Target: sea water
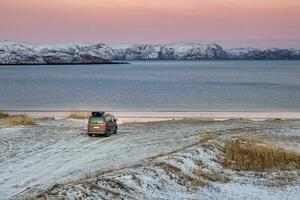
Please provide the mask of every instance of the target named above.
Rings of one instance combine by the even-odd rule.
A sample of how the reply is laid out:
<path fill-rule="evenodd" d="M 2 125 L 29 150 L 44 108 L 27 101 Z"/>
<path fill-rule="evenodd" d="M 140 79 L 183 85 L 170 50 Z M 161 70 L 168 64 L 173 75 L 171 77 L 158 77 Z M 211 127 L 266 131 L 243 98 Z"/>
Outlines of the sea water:
<path fill-rule="evenodd" d="M 38 65 L 0 66 L 0 110 L 98 110 L 121 111 L 300 111 L 300 61 L 133 61 L 129 64 L 79 65 Z"/>

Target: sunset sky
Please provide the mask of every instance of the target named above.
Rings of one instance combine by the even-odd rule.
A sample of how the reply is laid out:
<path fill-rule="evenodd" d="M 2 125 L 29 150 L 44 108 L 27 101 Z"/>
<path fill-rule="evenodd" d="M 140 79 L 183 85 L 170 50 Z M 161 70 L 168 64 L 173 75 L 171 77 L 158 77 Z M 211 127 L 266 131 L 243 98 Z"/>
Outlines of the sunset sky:
<path fill-rule="evenodd" d="M 150 0 L 41 0 L 0 0 L 0 40 L 23 41 L 33 43 L 93 42 L 114 43 L 164 43 L 180 41 L 215 41 L 229 47 L 236 46 L 281 47 L 300 47 L 300 0 Z"/>

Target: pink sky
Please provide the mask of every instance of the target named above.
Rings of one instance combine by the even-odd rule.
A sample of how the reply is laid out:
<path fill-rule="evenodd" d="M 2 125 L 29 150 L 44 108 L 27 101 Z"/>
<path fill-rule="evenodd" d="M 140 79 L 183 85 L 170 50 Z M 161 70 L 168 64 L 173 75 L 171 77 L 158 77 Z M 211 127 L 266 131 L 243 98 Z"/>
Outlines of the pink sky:
<path fill-rule="evenodd" d="M 180 41 L 215 41 L 227 46 L 290 47 L 300 47 L 300 0 L 150 0 L 61 0 L 1 0 L 0 7 L 0 40 L 24 41 L 34 43 L 92 42 L 115 43 L 164 43 Z"/>

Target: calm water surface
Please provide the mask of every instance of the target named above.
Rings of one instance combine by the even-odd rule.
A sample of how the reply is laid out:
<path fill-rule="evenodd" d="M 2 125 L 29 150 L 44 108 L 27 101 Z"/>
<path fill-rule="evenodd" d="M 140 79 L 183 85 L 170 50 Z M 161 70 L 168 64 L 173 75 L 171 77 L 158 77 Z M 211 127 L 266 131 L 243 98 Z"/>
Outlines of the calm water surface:
<path fill-rule="evenodd" d="M 300 111 L 300 61 L 151 61 L 137 62 L 126 65 L 84 65 L 22 66 L 0 66 L 0 109 L 92 109 L 118 111 Z"/>

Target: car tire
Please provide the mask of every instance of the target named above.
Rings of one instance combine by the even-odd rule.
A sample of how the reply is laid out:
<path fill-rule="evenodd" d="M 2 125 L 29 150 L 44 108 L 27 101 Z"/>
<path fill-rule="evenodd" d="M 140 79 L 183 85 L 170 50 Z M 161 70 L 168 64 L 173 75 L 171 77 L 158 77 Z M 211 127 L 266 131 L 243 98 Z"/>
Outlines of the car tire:
<path fill-rule="evenodd" d="M 117 134 L 117 127 L 114 132 L 114 134 Z"/>
<path fill-rule="evenodd" d="M 92 134 L 88 134 L 89 137 L 92 137 Z"/>
<path fill-rule="evenodd" d="M 106 130 L 105 135 L 105 137 L 109 137 L 110 135 L 110 131 L 108 130 Z"/>

